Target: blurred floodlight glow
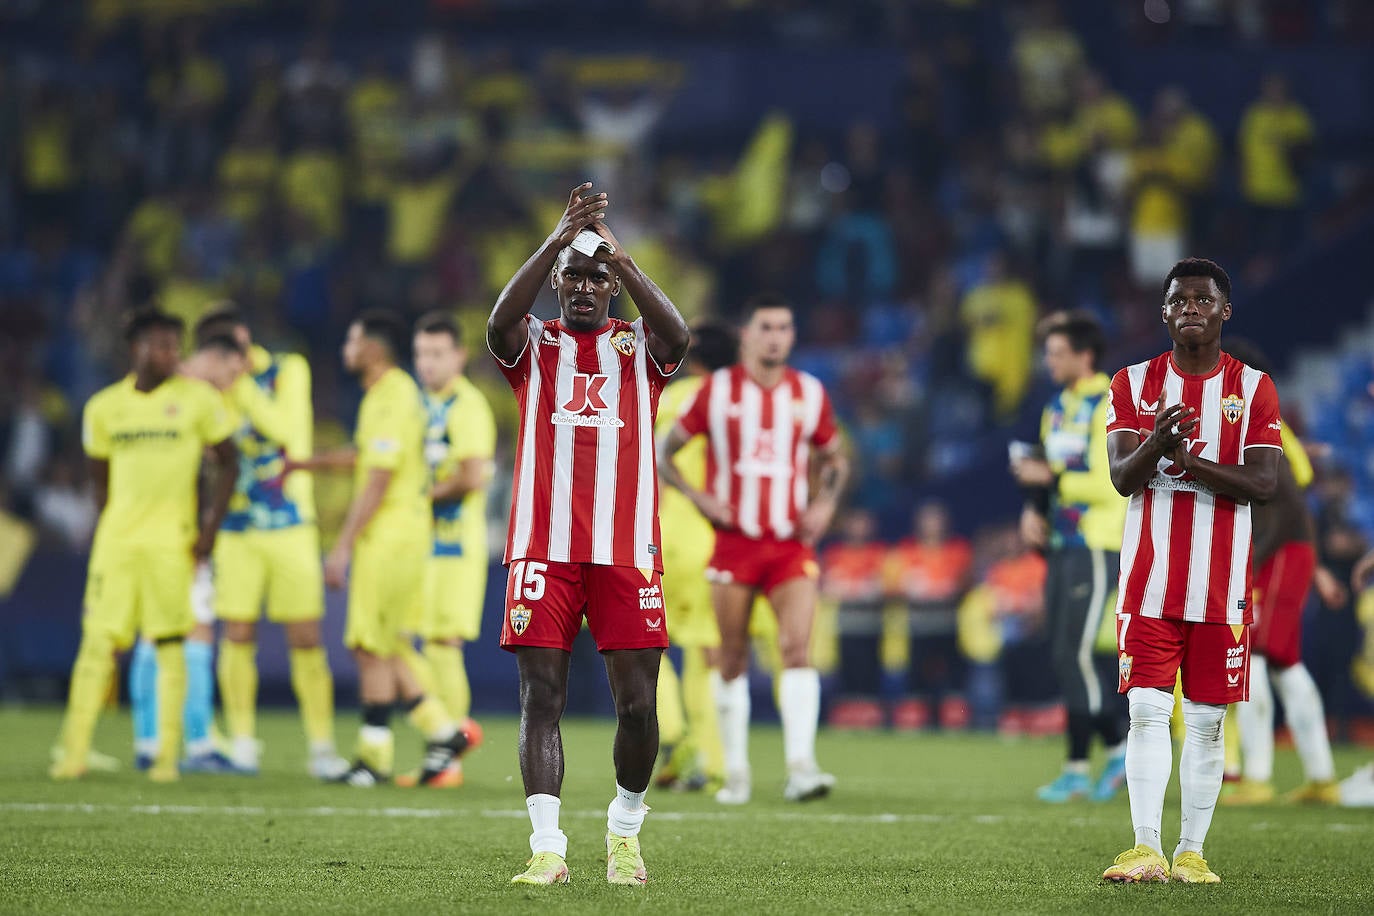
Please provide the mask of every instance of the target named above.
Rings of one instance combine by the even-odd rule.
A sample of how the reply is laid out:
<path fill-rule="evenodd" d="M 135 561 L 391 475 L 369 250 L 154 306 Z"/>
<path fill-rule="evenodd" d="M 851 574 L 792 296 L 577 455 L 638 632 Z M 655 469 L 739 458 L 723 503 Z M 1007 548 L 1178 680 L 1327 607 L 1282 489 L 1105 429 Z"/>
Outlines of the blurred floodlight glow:
<path fill-rule="evenodd" d="M 1145 0 L 1143 7 L 1144 16 L 1153 24 L 1163 24 L 1169 22 L 1171 15 L 1169 3 L 1165 0 Z"/>

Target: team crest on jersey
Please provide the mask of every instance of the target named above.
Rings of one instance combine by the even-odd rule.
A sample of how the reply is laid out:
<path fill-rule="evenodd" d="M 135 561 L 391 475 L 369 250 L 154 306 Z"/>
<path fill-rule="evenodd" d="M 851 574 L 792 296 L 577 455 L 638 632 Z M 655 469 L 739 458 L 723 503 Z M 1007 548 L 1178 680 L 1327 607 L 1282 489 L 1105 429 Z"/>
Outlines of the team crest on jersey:
<path fill-rule="evenodd" d="M 1237 423 L 1243 414 L 1245 403 L 1244 399 L 1237 395 L 1231 394 L 1222 398 L 1220 403 L 1223 415 L 1227 421 L 1233 424 Z"/>
<path fill-rule="evenodd" d="M 527 628 L 531 620 L 532 614 L 532 610 L 521 603 L 516 605 L 510 609 L 509 616 L 510 625 L 512 629 L 517 636 L 523 635 Z"/>
<path fill-rule="evenodd" d="M 613 347 L 624 356 L 633 356 L 635 349 L 635 336 L 633 331 L 627 330 L 621 330 L 612 335 L 610 341 Z"/>
<path fill-rule="evenodd" d="M 1119 674 L 1122 683 L 1129 683 L 1132 672 L 1133 664 L 1133 656 L 1127 654 L 1122 652 L 1119 657 Z"/>
<path fill-rule="evenodd" d="M 170 418 L 176 417 L 179 412 L 179 406 L 175 403 L 169 403 L 165 409 L 165 415 Z"/>

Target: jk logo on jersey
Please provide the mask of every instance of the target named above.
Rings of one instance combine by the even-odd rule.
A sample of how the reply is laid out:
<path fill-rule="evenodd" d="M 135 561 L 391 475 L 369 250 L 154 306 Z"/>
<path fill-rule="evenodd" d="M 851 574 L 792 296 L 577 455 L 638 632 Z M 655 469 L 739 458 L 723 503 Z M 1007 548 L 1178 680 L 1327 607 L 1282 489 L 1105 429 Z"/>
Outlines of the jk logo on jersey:
<path fill-rule="evenodd" d="M 572 380 L 572 392 L 569 400 L 561 409 L 573 413 L 581 413 L 589 409 L 598 412 L 610 409 L 601 393 L 608 380 L 608 376 L 600 374 L 591 375 L 582 373 L 575 373 Z"/>
<path fill-rule="evenodd" d="M 1182 478 L 1187 472 L 1176 463 L 1171 461 L 1167 458 L 1161 458 L 1158 463 L 1158 473 L 1168 478 Z M 1204 440 L 1185 438 L 1183 442 L 1186 451 L 1196 457 L 1201 457 L 1207 445 Z"/>
<path fill-rule="evenodd" d="M 1245 403 L 1244 399 L 1234 393 L 1221 398 L 1220 404 L 1223 415 L 1229 423 L 1234 424 L 1238 422 L 1243 415 Z"/>

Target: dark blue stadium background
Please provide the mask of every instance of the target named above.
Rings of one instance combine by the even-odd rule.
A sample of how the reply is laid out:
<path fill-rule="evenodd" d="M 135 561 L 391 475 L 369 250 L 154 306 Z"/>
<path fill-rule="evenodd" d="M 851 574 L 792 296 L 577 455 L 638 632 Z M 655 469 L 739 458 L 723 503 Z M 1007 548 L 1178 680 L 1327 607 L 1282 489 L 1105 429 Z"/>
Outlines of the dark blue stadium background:
<path fill-rule="evenodd" d="M 466 58 L 474 78 L 498 64 L 530 82 L 538 104 L 512 120 L 577 134 L 564 107 L 580 89 L 549 76 L 551 60 L 641 58 L 676 74 L 652 131 L 629 167 L 639 187 L 611 187 L 612 198 L 633 197 L 653 233 L 712 280 L 704 309 L 727 316 L 759 288 L 780 289 L 797 304 L 802 331 L 796 362 L 828 382 L 856 443 L 859 477 L 851 502 L 875 512 L 884 539 L 907 534 L 913 506 L 938 497 L 966 536 L 1013 519 L 1021 499 L 1005 470 L 1007 440 L 1032 437 L 1048 385 L 1038 372 L 1007 413 L 965 359 L 972 330 L 942 309 L 988 281 L 992 261 L 1003 259 L 1043 314 L 1061 308 L 1090 308 L 1112 331 L 1108 370 L 1160 351 L 1167 341 L 1154 319 L 1158 290 L 1130 280 L 1125 241 L 1086 267 L 1057 233 L 1058 208 L 1077 171 L 1016 159 L 1010 131 L 1038 132 L 1078 111 L 1030 112 L 1014 57 L 1017 38 L 1040 3 L 978 2 L 589 2 L 574 5 L 523 0 L 207 3 L 193 20 L 159 17 L 187 4 L 128 1 L 103 5 L 134 13 L 100 26 L 94 4 L 0 0 L 0 455 L 5 461 L 0 506 L 37 526 L 41 542 L 12 596 L 0 602 L 0 696 L 57 696 L 75 652 L 85 557 L 45 506 L 83 492 L 76 422 L 83 399 L 120 372 L 118 347 L 109 342 L 122 309 L 160 291 L 167 278 L 129 270 L 119 251 L 131 213 L 154 194 L 214 195 L 216 161 L 252 100 L 255 67 L 271 58 L 283 99 L 272 114 L 272 143 L 284 159 L 313 141 L 345 160 L 355 151 L 342 114 L 347 85 L 338 90 L 336 119 L 312 137 L 287 97 L 284 77 L 317 42 L 350 82 L 376 62 L 404 86 L 418 40 L 431 34 Z M 1222 141 L 1215 181 L 1192 201 L 1187 250 L 1225 263 L 1236 281 L 1234 331 L 1261 344 L 1299 389 L 1284 411 L 1309 439 L 1331 447 L 1318 463 L 1333 495 L 1322 497 L 1323 525 L 1374 531 L 1369 349 L 1341 344 L 1361 331 L 1374 298 L 1367 269 L 1374 236 L 1374 16 L 1360 0 L 1253 0 L 1190 20 L 1189 3 L 1067 1 L 1056 5 L 1089 66 L 1146 121 L 1161 88 L 1179 86 Z M 475 236 L 513 222 L 537 239 L 533 208 L 584 176 L 580 167 L 525 174 L 489 154 L 476 175 L 487 187 L 456 194 L 449 215 L 457 246 L 404 265 L 386 257 L 386 209 L 347 203 L 340 232 L 304 235 L 269 203 L 267 260 L 281 278 L 280 293 L 247 306 L 274 343 L 307 352 L 316 374 L 316 415 L 350 425 L 360 392 L 338 369 L 338 348 L 349 314 L 379 304 L 414 312 L 436 304 L 479 316 L 494 290 L 470 275 L 446 281 L 449 260 L 477 259 Z M 807 171 L 832 166 L 821 218 L 799 226 L 780 216 L 769 230 L 735 242 L 693 188 L 730 170 L 770 113 L 790 124 L 788 204 L 805 197 Z M 1316 129 L 1301 165 L 1302 195 L 1274 234 L 1262 229 L 1239 181 L 1237 130 L 1267 75 L 1282 74 Z M 1361 636 L 1351 608 L 1310 618 L 1309 659 L 1337 716 L 1358 711 L 1363 703 L 1346 673 Z M 179 115 L 148 90 L 184 39 L 221 66 L 227 85 L 208 115 Z M 469 651 L 477 710 L 514 708 L 514 667 L 494 646 L 496 600 L 491 602 L 483 642 Z M 35 187 L 24 157 L 32 125 L 64 116 L 74 173 L 56 187 Z M 263 636 L 263 689 L 270 699 L 285 696 L 288 676 L 279 634 Z M 352 666 L 339 648 L 341 596 L 330 595 L 330 646 L 343 696 L 351 695 Z M 873 129 L 878 162 L 865 200 L 855 135 Z M 1011 225 L 1008 186 L 1033 200 Z M 237 266 L 250 230 L 219 251 Z M 582 712 L 605 700 L 598 688 L 573 699 Z M 36 422 L 41 459 L 13 457 L 31 442 Z"/>

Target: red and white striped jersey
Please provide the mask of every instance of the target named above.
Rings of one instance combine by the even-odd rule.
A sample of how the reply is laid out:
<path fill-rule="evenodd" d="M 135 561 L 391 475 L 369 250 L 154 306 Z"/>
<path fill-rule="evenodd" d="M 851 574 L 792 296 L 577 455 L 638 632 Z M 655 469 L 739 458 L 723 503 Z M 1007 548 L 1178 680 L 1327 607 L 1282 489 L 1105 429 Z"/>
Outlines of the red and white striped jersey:
<path fill-rule="evenodd" d="M 1206 623 L 1249 624 L 1253 618 L 1250 605 L 1252 533 L 1250 505 L 1214 492 L 1168 459 L 1161 459 L 1153 476 L 1129 501 L 1122 548 L 1117 613 Z M 1278 396 L 1270 377 L 1223 353 L 1216 368 L 1205 376 L 1180 373 L 1170 353 L 1121 369 L 1113 379 L 1107 413 L 1107 434 L 1121 430 L 1137 432 L 1142 440 L 1152 433 L 1157 412 L 1180 403 L 1196 409 L 1199 426 L 1185 445 L 1192 454 L 1220 464 L 1245 464 L 1245 449 L 1256 447 L 1280 448 L 1281 425 Z"/>
<path fill-rule="evenodd" d="M 629 323 L 614 318 L 600 332 L 577 332 L 527 315 L 528 341 L 513 365 L 497 360 L 518 400 L 520 420 L 505 563 L 526 559 L 661 569 L 658 493 L 653 429 L 659 394 L 676 366 L 660 367 L 648 352 L 642 319 Z"/>
<path fill-rule="evenodd" d="M 778 384 L 767 390 L 752 380 L 741 364 L 714 371 L 683 410 L 678 421 L 687 434 L 707 436 L 707 486 L 713 495 L 732 508 L 737 529 L 749 538 L 791 539 L 797 537 L 797 523 L 809 500 L 809 460 L 812 448 L 828 447 L 838 433 L 831 403 L 819 379 L 789 367 Z"/>

